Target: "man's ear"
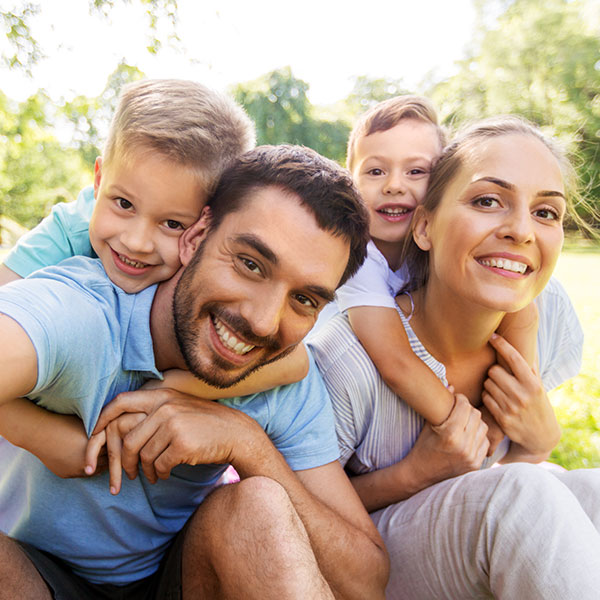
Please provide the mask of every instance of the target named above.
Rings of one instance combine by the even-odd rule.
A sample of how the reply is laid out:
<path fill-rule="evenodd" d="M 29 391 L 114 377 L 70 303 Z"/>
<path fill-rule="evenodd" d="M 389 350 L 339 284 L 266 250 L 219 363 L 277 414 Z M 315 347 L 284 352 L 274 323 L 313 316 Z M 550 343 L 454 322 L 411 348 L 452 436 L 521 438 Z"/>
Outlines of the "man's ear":
<path fill-rule="evenodd" d="M 101 180 L 102 161 L 102 157 L 98 156 L 95 161 L 94 172 L 94 196 L 97 200 L 97 195 Z"/>
<path fill-rule="evenodd" d="M 191 226 L 183 232 L 179 239 L 179 254 L 182 265 L 187 266 L 201 243 L 205 238 L 211 222 L 211 212 L 209 207 L 205 206 L 202 211 L 200 218 Z"/>
<path fill-rule="evenodd" d="M 413 217 L 413 222 L 412 233 L 414 241 L 421 250 L 428 251 L 432 248 L 430 237 L 431 220 L 429 215 L 422 206 L 418 206 Z"/>

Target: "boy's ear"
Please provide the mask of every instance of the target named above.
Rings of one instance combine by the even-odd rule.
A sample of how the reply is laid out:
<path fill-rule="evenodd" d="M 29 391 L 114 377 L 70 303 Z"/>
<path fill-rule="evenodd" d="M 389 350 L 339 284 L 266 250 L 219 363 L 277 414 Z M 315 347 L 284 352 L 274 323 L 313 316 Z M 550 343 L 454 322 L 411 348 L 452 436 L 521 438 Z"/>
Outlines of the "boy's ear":
<path fill-rule="evenodd" d="M 100 156 L 96 158 L 94 168 L 94 196 L 97 200 L 97 195 L 98 189 L 100 185 L 101 179 L 102 159 Z"/>
<path fill-rule="evenodd" d="M 414 241 L 421 250 L 425 251 L 429 251 L 432 247 L 430 239 L 430 233 L 431 221 L 430 217 L 423 207 L 418 206 L 413 217 L 413 229 L 412 233 Z"/>
<path fill-rule="evenodd" d="M 211 212 L 209 207 L 205 206 L 202 211 L 200 218 L 191 226 L 183 232 L 179 239 L 179 250 L 180 260 L 183 266 L 187 266 L 193 256 L 201 243 L 205 238 L 209 228 L 211 220 Z"/>

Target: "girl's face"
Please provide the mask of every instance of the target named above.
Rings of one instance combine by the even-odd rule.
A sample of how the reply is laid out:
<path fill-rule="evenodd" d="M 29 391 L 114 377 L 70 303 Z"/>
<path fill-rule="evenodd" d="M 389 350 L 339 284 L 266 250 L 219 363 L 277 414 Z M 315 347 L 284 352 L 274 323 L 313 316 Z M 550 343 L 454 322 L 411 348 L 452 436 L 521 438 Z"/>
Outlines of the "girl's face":
<path fill-rule="evenodd" d="M 563 180 L 558 161 L 544 144 L 533 136 L 522 134 L 508 134 L 478 141 L 448 186 L 437 209 L 432 213 L 418 214 L 415 229 L 415 240 L 422 249 L 430 251 L 428 290 L 438 290 L 443 298 L 460 297 L 493 310 L 512 313 L 530 303 L 542 290 L 551 276 L 563 243 L 562 221 L 566 210 Z"/>

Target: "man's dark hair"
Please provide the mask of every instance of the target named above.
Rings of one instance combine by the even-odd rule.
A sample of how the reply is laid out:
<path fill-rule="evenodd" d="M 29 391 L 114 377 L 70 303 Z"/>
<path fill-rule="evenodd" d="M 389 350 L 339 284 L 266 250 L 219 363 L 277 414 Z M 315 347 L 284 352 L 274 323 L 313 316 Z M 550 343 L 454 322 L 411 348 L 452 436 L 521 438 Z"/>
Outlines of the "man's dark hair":
<path fill-rule="evenodd" d="M 332 161 L 305 147 L 289 145 L 268 146 L 264 145 L 245 153 L 224 171 L 215 191 L 208 202 L 211 212 L 211 229 L 216 229 L 226 215 L 238 211 L 254 190 L 270 186 L 278 187 L 299 197 L 303 206 L 310 210 L 320 228 L 342 238 L 350 243 L 350 254 L 346 268 L 338 285 L 342 284 L 358 270 L 365 258 L 368 239 L 368 215 L 359 193 L 352 180 L 350 173 Z"/>

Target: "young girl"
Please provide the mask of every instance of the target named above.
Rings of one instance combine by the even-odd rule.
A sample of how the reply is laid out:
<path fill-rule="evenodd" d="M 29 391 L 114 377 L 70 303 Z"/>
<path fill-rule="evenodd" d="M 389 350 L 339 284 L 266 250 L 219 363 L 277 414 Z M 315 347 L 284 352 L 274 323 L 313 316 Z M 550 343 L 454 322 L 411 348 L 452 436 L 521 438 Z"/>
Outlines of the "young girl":
<path fill-rule="evenodd" d="M 402 261 L 402 247 L 409 234 L 410 223 L 416 209 L 424 200 L 432 167 L 441 153 L 445 138 L 432 105 L 427 99 L 415 96 L 400 96 L 378 104 L 361 118 L 352 131 L 348 146 L 348 166 L 369 210 L 371 239 L 366 262 L 356 275 L 335 293 L 339 311 L 348 311 L 350 325 L 388 386 L 433 425 L 440 425 L 448 416 L 454 403 L 454 396 L 413 353 L 396 310 L 395 296 L 411 275 Z M 508 316 L 499 323 L 497 331 L 506 337 L 533 366 L 535 360 L 535 340 L 537 329 L 537 311 L 534 304 L 529 304 L 513 315 Z M 489 257 L 489 268 L 516 277 L 526 271 L 528 266 L 506 256 Z M 480 397 L 469 398 L 475 406 L 480 404 Z M 458 392 L 465 391 L 454 385 Z"/>

